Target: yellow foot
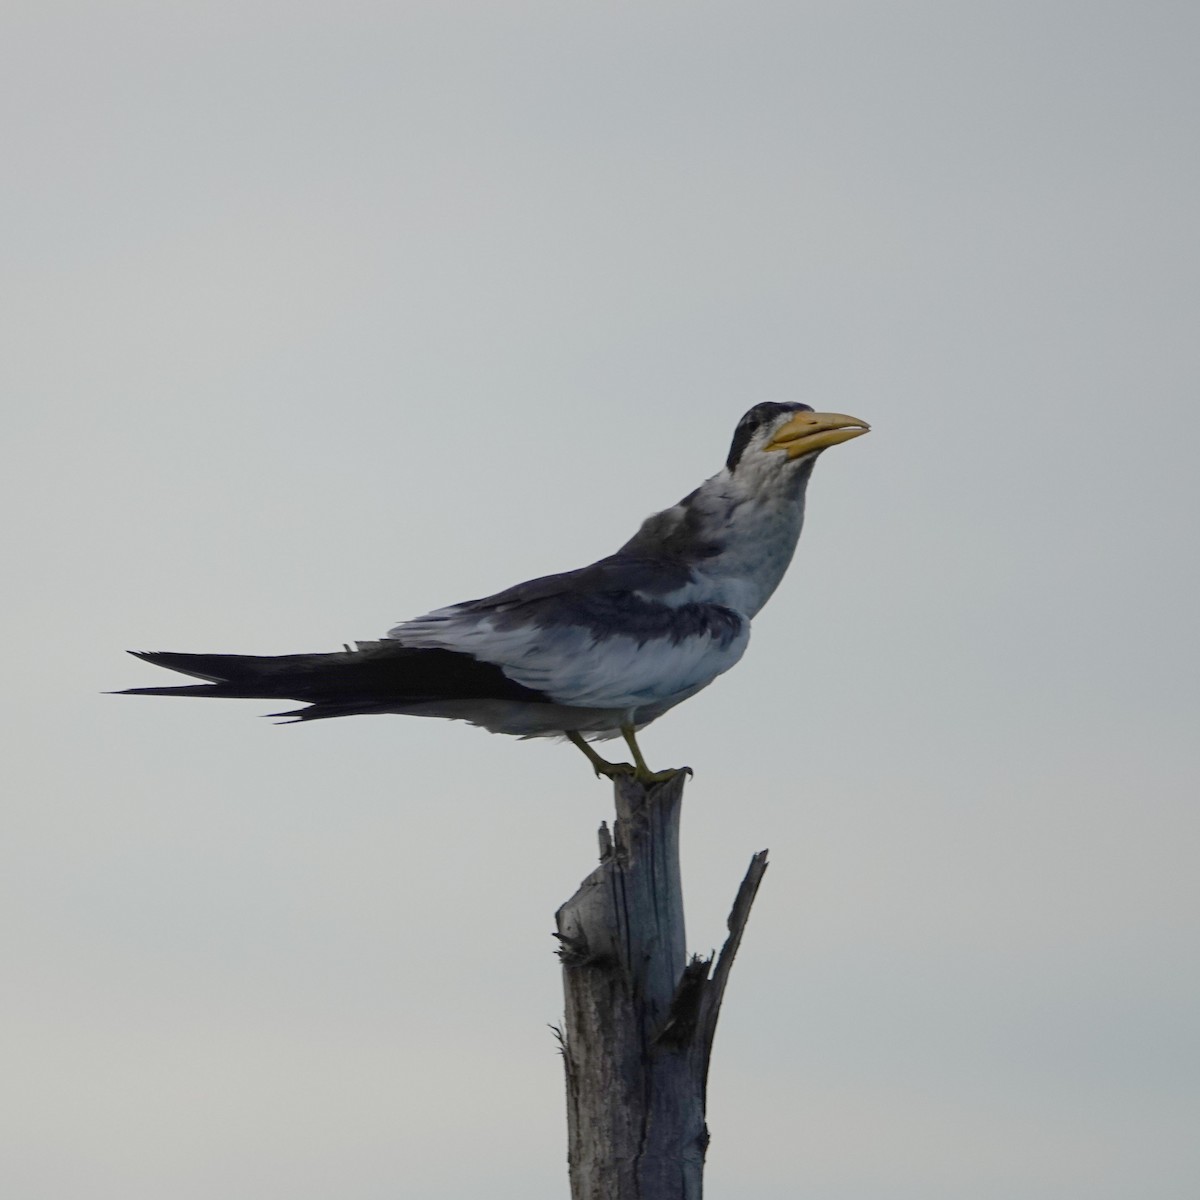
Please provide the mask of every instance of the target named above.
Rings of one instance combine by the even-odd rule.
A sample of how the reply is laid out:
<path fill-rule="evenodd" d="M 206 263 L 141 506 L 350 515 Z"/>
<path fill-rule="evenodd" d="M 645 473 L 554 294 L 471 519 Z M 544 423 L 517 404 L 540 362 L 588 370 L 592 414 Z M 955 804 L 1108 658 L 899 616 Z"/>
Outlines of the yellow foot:
<path fill-rule="evenodd" d="M 648 785 L 663 782 L 677 776 L 681 771 L 693 775 L 692 768 L 686 767 L 657 771 L 649 769 L 636 746 L 636 742 L 630 741 L 631 747 L 634 751 L 636 763 L 621 762 L 617 763 L 608 761 L 598 754 L 584 739 L 578 732 L 566 731 L 567 738 L 582 751 L 589 760 L 597 776 L 614 780 L 620 778 L 632 778 L 644 785 Z"/>
<path fill-rule="evenodd" d="M 620 730 L 632 754 L 635 765 L 634 777 L 644 785 L 662 782 L 673 778 L 682 772 L 686 772 L 689 776 L 693 775 L 692 769 L 688 767 L 677 768 L 654 772 L 649 769 L 647 765 L 636 740 L 634 727 L 630 725 L 623 725 Z"/>
<path fill-rule="evenodd" d="M 636 778 L 637 770 L 634 764 L 625 762 L 610 762 L 606 760 L 602 760 L 593 764 L 593 768 L 597 777 L 613 780 L 620 778 Z"/>
<path fill-rule="evenodd" d="M 641 768 L 629 763 L 610 763 L 606 762 L 603 767 L 595 765 L 596 774 L 614 780 L 618 778 L 632 778 L 645 786 L 667 781 L 682 773 L 692 776 L 694 773 L 690 767 L 675 768 L 656 771 L 652 771 L 647 768 Z"/>
<path fill-rule="evenodd" d="M 665 784 L 666 781 L 686 772 L 691 775 L 696 773 L 689 767 L 673 767 L 668 770 L 652 770 L 636 767 L 630 762 L 608 762 L 603 758 L 598 762 L 591 763 L 598 780 L 601 775 L 606 779 L 633 779 L 644 786 L 652 784 Z"/>

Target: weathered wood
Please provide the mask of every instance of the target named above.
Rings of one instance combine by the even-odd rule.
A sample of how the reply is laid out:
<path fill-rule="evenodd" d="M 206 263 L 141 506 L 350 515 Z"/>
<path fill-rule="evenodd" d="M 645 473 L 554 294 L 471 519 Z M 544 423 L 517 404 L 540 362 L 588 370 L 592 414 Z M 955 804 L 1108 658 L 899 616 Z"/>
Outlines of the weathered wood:
<path fill-rule="evenodd" d="M 565 1021 L 561 1037 L 567 1084 L 569 1160 L 572 1200 L 700 1200 L 708 1133 L 705 1121 L 705 1089 L 715 1027 L 728 976 L 766 864 L 766 850 L 754 856 L 731 912 L 727 939 L 710 979 L 711 958 L 687 960 L 679 853 L 679 828 L 685 777 L 682 773 L 648 789 L 630 778 L 616 780 L 616 818 L 611 835 L 605 825 L 600 830 L 601 862 L 556 914 L 564 979 Z"/>

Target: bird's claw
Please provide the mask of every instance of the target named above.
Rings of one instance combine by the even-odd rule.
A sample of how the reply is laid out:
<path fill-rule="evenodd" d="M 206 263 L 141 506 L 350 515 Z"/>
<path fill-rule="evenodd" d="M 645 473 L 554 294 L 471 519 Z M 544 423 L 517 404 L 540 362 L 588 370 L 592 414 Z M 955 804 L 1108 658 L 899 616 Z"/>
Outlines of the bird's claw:
<path fill-rule="evenodd" d="M 609 763 L 604 767 L 596 766 L 595 771 L 597 778 L 603 777 L 613 780 L 620 778 L 631 778 L 645 786 L 666 782 L 684 772 L 690 777 L 694 776 L 693 768 L 686 766 L 656 771 L 641 769 L 627 761 L 619 763 Z"/>
<path fill-rule="evenodd" d="M 598 755 L 577 731 L 566 731 L 566 736 L 589 760 L 597 778 L 606 778 L 612 780 L 631 778 L 645 787 L 667 781 L 685 771 L 690 777 L 695 773 L 687 766 L 659 771 L 651 771 L 646 764 L 638 747 L 631 728 L 621 730 L 634 754 L 635 762 L 611 762 Z"/>
<path fill-rule="evenodd" d="M 632 763 L 624 762 L 598 762 L 593 764 L 595 773 L 597 778 L 606 778 L 612 780 L 637 776 L 637 769 Z"/>

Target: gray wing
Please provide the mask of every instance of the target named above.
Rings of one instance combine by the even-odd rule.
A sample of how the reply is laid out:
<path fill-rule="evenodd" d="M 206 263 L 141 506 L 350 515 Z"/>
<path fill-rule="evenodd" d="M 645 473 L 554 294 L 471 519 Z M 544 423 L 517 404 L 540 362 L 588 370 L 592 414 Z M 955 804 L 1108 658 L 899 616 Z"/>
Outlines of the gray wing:
<path fill-rule="evenodd" d="M 683 564 L 615 556 L 579 570 L 529 581 L 495 595 L 440 609 L 392 628 L 386 636 L 406 646 L 455 650 L 500 667 L 506 677 L 525 687 L 536 689 L 559 703 L 583 707 L 622 709 L 674 703 L 702 688 L 741 659 L 749 639 L 749 620 L 725 606 L 682 599 L 692 574 Z"/>

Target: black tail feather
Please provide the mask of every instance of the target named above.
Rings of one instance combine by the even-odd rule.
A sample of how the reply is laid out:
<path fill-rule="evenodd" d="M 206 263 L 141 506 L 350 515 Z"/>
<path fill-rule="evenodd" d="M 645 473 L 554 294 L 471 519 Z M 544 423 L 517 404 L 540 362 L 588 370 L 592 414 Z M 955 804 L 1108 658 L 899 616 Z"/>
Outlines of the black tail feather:
<path fill-rule="evenodd" d="M 511 700 L 546 703 L 548 696 L 510 680 L 497 665 L 485 663 L 468 654 L 442 649 L 413 649 L 391 641 L 361 643 L 339 652 L 269 656 L 130 651 L 138 658 L 206 682 L 191 685 L 132 688 L 118 694 L 189 696 L 224 698 L 291 699 L 306 703 L 312 707 L 272 714 L 295 721 L 396 710 L 398 706 L 450 700 Z"/>
<path fill-rule="evenodd" d="M 225 695 L 217 684 L 197 684 L 193 685 L 146 687 L 126 689 L 107 694 L 130 695 L 170 695 L 174 696 L 183 695 L 206 696 Z"/>

